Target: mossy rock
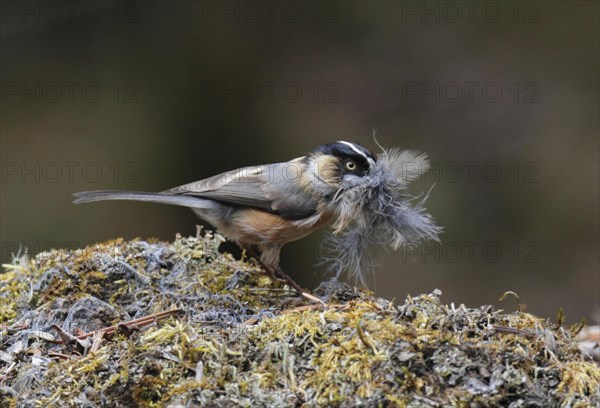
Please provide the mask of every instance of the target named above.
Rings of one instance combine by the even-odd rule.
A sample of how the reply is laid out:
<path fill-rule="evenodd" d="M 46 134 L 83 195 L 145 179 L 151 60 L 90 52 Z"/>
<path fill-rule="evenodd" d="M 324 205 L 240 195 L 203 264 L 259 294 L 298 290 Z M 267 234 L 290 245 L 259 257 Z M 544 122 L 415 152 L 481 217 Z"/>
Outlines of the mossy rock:
<path fill-rule="evenodd" d="M 218 251 L 223 238 L 207 233 L 202 237 L 178 238 L 173 242 L 115 240 L 73 251 L 59 250 L 42 253 L 32 259 L 17 257 L 0 276 L 0 406 L 171 407 L 209 406 L 286 407 L 290 406 L 507 407 L 600 407 L 600 367 L 582 359 L 575 338 L 577 328 L 565 329 L 523 312 L 505 313 L 487 305 L 474 309 L 440 303 L 440 292 L 408 298 L 402 305 L 375 296 L 370 292 L 330 281 L 314 291 L 326 304 L 312 303 L 259 274 L 257 265 L 247 259 L 239 260 Z M 140 325 L 117 325 L 112 332 L 98 330 L 165 311 Z"/>

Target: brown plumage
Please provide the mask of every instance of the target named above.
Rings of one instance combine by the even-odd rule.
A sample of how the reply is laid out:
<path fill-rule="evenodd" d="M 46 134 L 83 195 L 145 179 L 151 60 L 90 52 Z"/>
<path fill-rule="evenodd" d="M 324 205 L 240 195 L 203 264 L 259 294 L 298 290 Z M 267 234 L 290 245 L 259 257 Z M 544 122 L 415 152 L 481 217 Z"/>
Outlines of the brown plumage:
<path fill-rule="evenodd" d="M 224 236 L 252 252 L 252 247 L 257 246 L 261 252 L 260 260 L 268 274 L 275 278 L 283 279 L 301 293 L 301 288 L 280 269 L 279 257 L 282 246 L 287 243 L 305 237 L 328 223 L 335 217 L 337 235 L 347 230 L 354 219 L 360 219 L 360 211 L 371 210 L 380 213 L 388 210 L 375 206 L 370 209 L 363 203 L 369 196 L 368 191 L 360 190 L 361 186 L 371 186 L 374 191 L 384 191 L 385 183 L 392 184 L 393 172 L 385 178 L 379 177 L 383 173 L 371 152 L 357 144 L 341 141 L 320 146 L 307 155 L 287 162 L 241 168 L 158 193 L 127 191 L 95 191 L 76 193 L 75 204 L 106 200 L 129 200 L 153 202 L 189 207 L 201 218 L 213 225 Z M 361 257 L 362 250 L 358 249 L 350 256 Z M 368 233 L 367 226 L 363 220 L 361 228 Z M 385 202 L 373 196 L 371 202 Z M 347 197 L 354 197 L 354 204 L 348 201 Z M 362 230 L 354 231 L 360 236 Z"/>

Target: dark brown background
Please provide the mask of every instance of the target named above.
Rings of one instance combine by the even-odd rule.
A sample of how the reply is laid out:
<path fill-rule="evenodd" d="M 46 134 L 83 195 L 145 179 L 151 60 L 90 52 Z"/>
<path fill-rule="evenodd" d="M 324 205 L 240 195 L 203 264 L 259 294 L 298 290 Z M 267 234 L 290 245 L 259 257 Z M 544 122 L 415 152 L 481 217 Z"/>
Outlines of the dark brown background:
<path fill-rule="evenodd" d="M 597 318 L 599 294 L 598 2 L 364 2 L 247 2 L 183 1 L 50 3 L 2 1 L 1 74 L 2 80 L 1 149 L 2 170 L 1 235 L 3 262 L 22 242 L 35 252 L 51 246 L 71 247 L 115 237 L 173 239 L 175 233 L 194 234 L 196 218 L 185 208 L 121 202 L 71 206 L 71 192 L 93 189 L 132 189 L 156 191 L 205 177 L 237 166 L 287 160 L 325 142 L 340 139 L 357 141 L 374 150 L 373 127 L 381 144 L 427 151 L 435 165 L 434 171 L 413 187 L 416 193 L 435 185 L 427 207 L 445 229 L 442 248 L 433 246 L 418 254 L 387 253 L 371 285 L 379 295 L 400 298 L 440 288 L 444 301 L 473 306 L 490 303 L 513 311 L 514 302 L 497 302 L 504 291 L 515 290 L 533 313 L 553 317 L 562 305 L 569 319 Z M 311 237 L 285 249 L 284 268 L 304 285 L 313 287 L 322 277 L 312 266 L 319 237 Z M 409 92 L 416 89 L 429 90 L 422 98 Z"/>

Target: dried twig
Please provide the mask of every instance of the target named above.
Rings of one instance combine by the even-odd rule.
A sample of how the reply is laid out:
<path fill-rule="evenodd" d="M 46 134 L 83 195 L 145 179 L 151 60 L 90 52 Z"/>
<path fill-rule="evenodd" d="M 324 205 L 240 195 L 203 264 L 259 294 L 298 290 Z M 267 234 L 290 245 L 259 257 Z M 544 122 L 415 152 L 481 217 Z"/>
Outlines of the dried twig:
<path fill-rule="evenodd" d="M 72 359 L 76 360 L 80 358 L 79 356 L 71 355 L 67 355 L 62 353 L 54 352 L 48 352 L 48 357 L 56 357 L 63 360 L 68 360 Z"/>
<path fill-rule="evenodd" d="M 535 337 L 537 333 L 530 332 L 532 331 L 518 329 L 510 327 L 493 325 L 491 328 L 497 332 L 502 332 L 507 333 L 524 336 L 527 337 Z"/>
<path fill-rule="evenodd" d="M 92 345 L 90 349 L 91 352 L 95 352 L 99 350 L 102 344 L 102 340 L 104 336 L 104 332 L 102 331 L 98 331 L 93 337 Z"/>
<path fill-rule="evenodd" d="M 318 309 L 324 306 L 328 306 L 328 307 L 337 311 L 347 310 L 350 306 L 349 304 L 310 304 L 284 310 L 280 313 L 285 314 L 297 312 L 302 312 L 310 310 Z"/>
<path fill-rule="evenodd" d="M 181 309 L 173 309 L 161 312 L 149 315 L 136 319 L 126 322 L 121 322 L 112 326 L 104 328 L 94 331 L 86 333 L 76 337 L 76 338 L 81 340 L 93 336 L 98 332 L 102 332 L 104 336 L 105 335 L 113 334 L 114 332 L 118 330 L 119 326 L 124 326 L 130 329 L 142 327 L 175 314 L 181 312 Z"/>

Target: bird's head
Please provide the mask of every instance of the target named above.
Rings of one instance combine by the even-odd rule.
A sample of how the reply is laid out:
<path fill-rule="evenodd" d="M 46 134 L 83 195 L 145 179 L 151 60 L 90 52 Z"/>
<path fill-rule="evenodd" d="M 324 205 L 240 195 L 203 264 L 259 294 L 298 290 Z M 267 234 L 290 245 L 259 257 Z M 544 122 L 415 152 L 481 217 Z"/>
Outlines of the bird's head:
<path fill-rule="evenodd" d="M 342 141 L 338 141 L 319 146 L 306 156 L 306 161 L 308 172 L 313 189 L 325 196 L 330 196 L 340 193 L 347 189 L 358 186 L 366 182 L 375 166 L 376 160 L 375 156 L 367 149 L 356 143 Z"/>

